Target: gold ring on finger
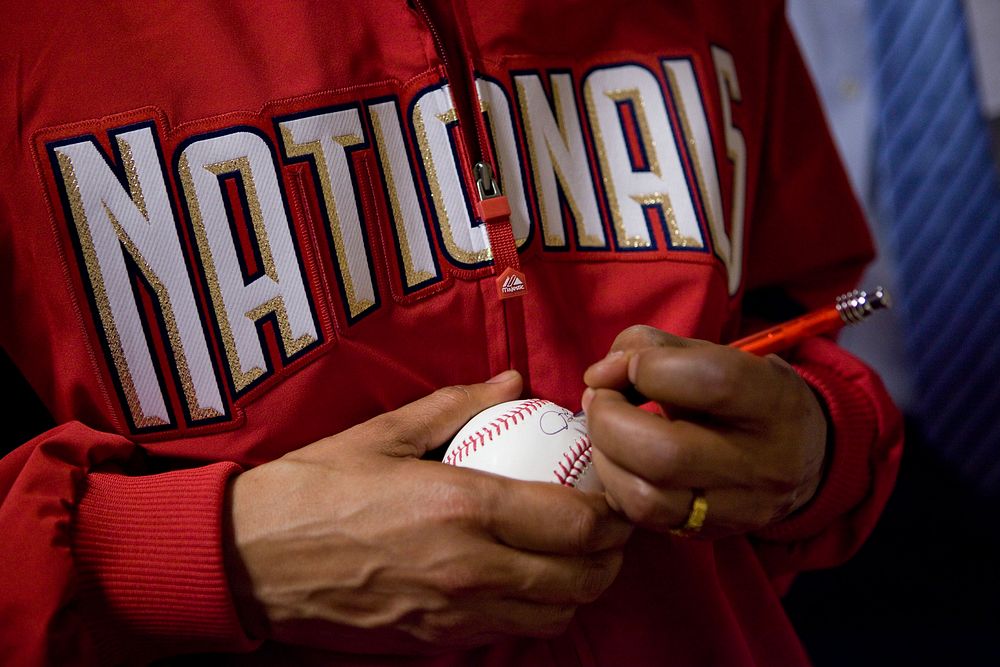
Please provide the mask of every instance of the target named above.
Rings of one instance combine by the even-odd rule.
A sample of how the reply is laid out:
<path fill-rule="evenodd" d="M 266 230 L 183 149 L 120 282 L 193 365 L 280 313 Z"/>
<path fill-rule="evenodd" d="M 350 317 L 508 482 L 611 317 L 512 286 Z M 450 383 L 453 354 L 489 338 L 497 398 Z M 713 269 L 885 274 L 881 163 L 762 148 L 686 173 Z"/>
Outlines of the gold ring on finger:
<path fill-rule="evenodd" d="M 671 535 L 682 537 L 690 537 L 698 533 L 703 527 L 707 514 L 708 508 L 708 504 L 702 489 L 692 489 L 693 497 L 689 513 L 685 522 L 681 527 L 669 530 Z"/>

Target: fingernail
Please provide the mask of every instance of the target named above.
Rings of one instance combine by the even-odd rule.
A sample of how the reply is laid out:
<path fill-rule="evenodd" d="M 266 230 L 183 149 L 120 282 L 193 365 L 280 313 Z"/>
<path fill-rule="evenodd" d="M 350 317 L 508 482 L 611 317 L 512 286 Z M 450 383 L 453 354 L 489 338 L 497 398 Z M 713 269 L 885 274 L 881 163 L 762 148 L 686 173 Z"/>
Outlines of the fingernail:
<path fill-rule="evenodd" d="M 517 371 L 511 369 L 503 372 L 487 380 L 486 383 L 492 384 L 497 383 L 502 383 L 510 381 L 514 379 L 518 375 Z"/>
<path fill-rule="evenodd" d="M 608 353 L 606 357 L 593 363 L 591 367 L 602 367 L 606 365 L 611 365 L 619 361 L 624 353 L 622 350 L 617 350 Z"/>
<path fill-rule="evenodd" d="M 639 358 L 639 354 L 632 356 L 629 361 L 627 371 L 627 376 L 630 383 L 635 384 L 637 376 L 637 369 Z"/>
<path fill-rule="evenodd" d="M 581 400 L 582 409 L 586 412 L 588 410 L 589 406 L 593 399 L 595 392 L 593 388 L 587 387 L 583 393 Z"/>

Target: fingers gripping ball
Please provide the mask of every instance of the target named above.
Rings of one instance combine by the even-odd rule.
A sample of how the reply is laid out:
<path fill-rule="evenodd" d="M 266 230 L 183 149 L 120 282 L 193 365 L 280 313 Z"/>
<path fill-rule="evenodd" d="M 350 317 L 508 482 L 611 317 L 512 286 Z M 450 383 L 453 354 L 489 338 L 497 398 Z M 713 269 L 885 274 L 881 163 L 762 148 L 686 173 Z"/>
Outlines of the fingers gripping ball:
<path fill-rule="evenodd" d="M 452 440 L 443 459 L 444 463 L 488 472 L 526 481 L 549 481 L 591 492 L 600 492 L 604 489 L 592 467 L 591 446 L 584 415 L 576 416 L 571 412 L 549 401 L 540 399 L 527 399 L 503 403 L 484 410 L 467 423 Z"/>

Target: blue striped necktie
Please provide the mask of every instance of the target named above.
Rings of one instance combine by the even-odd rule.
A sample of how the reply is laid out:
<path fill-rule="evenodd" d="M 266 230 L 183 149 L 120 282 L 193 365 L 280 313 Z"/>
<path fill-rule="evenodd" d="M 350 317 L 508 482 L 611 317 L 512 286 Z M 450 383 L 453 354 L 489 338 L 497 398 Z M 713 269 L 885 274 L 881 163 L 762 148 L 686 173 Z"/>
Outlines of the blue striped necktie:
<path fill-rule="evenodd" d="M 876 83 L 880 97 L 877 127 L 877 187 L 880 217 L 898 266 L 899 284 L 896 295 L 904 330 L 906 356 L 914 373 L 914 403 L 910 410 L 926 441 L 969 481 L 991 494 L 1000 494 L 1000 300 L 1000 179 L 990 151 L 989 131 L 977 101 L 969 44 L 959 0 L 871 0 L 873 47 L 877 66 Z"/>

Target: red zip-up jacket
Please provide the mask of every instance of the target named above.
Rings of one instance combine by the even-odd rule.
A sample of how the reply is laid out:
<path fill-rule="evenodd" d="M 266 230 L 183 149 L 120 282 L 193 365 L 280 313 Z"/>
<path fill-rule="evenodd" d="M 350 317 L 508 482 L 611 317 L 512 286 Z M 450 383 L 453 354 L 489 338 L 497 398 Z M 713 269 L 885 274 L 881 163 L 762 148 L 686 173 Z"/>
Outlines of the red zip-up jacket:
<path fill-rule="evenodd" d="M 475 382 L 513 365 L 524 373 L 532 394 L 577 409 L 586 365 L 602 357 L 618 331 L 641 322 L 681 335 L 726 342 L 746 329 L 745 304 L 793 300 L 807 309 L 827 304 L 855 281 L 872 248 L 777 1 L 436 3 L 415 9 L 400 1 L 216 4 L 198 0 L 173 7 L 156 4 L 9 3 L 0 12 L 0 174 L 0 307 L 7 316 L 0 343 L 61 424 L 0 460 L 0 661 L 4 664 L 95 664 L 203 651 L 227 652 L 233 662 L 291 664 L 790 665 L 808 662 L 777 597 L 795 571 L 840 563 L 867 536 L 891 488 L 901 447 L 898 417 L 875 376 L 828 340 L 810 340 L 788 356 L 825 403 L 834 434 L 826 477 L 816 498 L 798 514 L 757 534 L 707 542 L 637 531 L 627 548 L 621 576 L 599 600 L 580 609 L 566 636 L 550 641 L 515 638 L 468 653 L 408 658 L 331 654 L 249 639 L 238 624 L 221 555 L 224 493 L 231 476 L 450 384 Z M 503 197 L 481 197 L 471 172 L 479 160 L 496 172 Z"/>

